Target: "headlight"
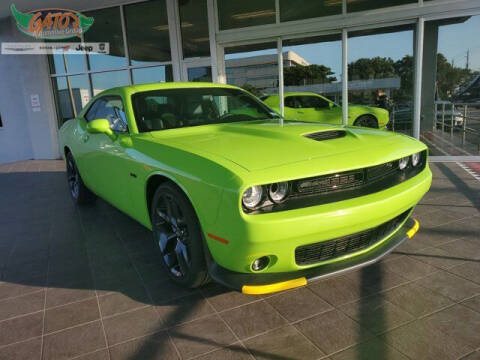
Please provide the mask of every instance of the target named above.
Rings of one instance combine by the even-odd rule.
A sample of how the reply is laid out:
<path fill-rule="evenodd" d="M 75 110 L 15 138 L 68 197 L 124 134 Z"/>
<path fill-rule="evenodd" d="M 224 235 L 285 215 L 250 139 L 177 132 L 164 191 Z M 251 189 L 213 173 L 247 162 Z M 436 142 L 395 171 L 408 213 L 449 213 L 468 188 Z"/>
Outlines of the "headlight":
<path fill-rule="evenodd" d="M 288 194 L 289 188 L 289 183 L 287 182 L 282 182 L 278 183 L 270 184 L 269 189 L 269 197 L 273 203 L 280 203 L 285 200 Z"/>
<path fill-rule="evenodd" d="M 250 210 L 255 208 L 255 207 L 259 205 L 262 200 L 263 194 L 263 187 L 261 186 L 253 186 L 251 187 L 250 187 L 243 193 L 242 198 L 243 205 Z"/>
<path fill-rule="evenodd" d="M 407 166 L 409 161 L 409 157 L 404 157 L 399 160 L 399 168 L 400 170 L 404 170 Z"/>
<path fill-rule="evenodd" d="M 420 153 L 417 153 L 413 154 L 411 158 L 412 158 L 412 166 L 415 167 L 420 163 Z"/>

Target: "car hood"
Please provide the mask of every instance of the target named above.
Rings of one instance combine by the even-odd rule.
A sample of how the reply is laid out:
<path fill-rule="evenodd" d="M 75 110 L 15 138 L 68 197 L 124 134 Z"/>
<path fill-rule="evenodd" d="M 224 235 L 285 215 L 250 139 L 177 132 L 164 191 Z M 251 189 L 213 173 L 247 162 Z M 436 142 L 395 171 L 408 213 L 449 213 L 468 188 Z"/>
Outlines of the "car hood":
<path fill-rule="evenodd" d="M 363 128 L 353 128 L 288 121 L 282 126 L 276 121 L 253 121 L 228 124 L 210 125 L 151 132 L 152 140 L 198 154 L 210 154 L 216 157 L 220 157 L 234 163 L 248 171 L 255 171 L 323 158 L 331 158 L 334 162 L 349 159 L 358 165 L 359 161 L 377 163 L 404 156 L 406 151 L 412 153 L 423 149 L 424 145 L 410 137 L 386 131 Z M 324 140 L 315 140 L 305 136 L 311 134 L 320 133 L 320 137 L 327 134 L 336 135 L 335 131 L 346 132 L 340 137 Z"/>

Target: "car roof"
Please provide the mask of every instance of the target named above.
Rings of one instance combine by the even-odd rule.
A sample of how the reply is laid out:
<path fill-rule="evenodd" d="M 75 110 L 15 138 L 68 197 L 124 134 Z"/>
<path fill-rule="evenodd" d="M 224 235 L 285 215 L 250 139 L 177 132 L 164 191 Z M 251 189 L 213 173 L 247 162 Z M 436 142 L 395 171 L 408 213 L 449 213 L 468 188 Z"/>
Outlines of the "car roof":
<path fill-rule="evenodd" d="M 239 89 L 238 87 L 230 85 L 207 82 L 156 82 L 158 83 L 153 83 L 130 85 L 112 88 L 101 92 L 96 97 L 109 94 L 116 94 L 121 92 L 131 94 L 148 91 L 171 89 L 203 88 L 224 88 Z"/>

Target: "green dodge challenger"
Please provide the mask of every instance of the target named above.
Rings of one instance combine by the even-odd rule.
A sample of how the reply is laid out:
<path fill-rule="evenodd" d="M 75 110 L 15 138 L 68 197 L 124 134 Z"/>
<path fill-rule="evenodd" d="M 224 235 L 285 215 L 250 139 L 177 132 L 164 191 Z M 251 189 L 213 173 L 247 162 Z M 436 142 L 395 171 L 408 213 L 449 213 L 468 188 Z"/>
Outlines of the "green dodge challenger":
<path fill-rule="evenodd" d="M 342 108 L 332 101 L 318 94 L 310 92 L 287 92 L 284 96 L 284 115 L 286 119 L 291 119 L 309 122 L 316 122 L 338 124 L 342 124 Z M 383 108 L 360 105 L 349 105 L 348 110 L 348 125 L 385 129 L 389 121 L 389 112 Z M 261 98 L 264 102 L 279 113 L 279 95 L 270 95 Z"/>
<path fill-rule="evenodd" d="M 150 229 L 159 248 L 159 260 L 173 280 L 188 287 L 199 287 L 210 279 L 250 294 L 262 294 L 305 285 L 308 280 L 327 276 L 375 262 L 417 231 L 418 223 L 410 217 L 415 206 L 430 187 L 432 175 L 427 164 L 427 149 L 423 143 L 404 135 L 372 129 L 287 121 L 282 124 L 277 113 L 253 96 L 237 87 L 207 83 L 165 83 L 120 87 L 105 91 L 94 97 L 75 119 L 66 122 L 60 129 L 61 150 L 66 160 L 69 188 L 75 203 L 89 203 L 99 196 Z"/>

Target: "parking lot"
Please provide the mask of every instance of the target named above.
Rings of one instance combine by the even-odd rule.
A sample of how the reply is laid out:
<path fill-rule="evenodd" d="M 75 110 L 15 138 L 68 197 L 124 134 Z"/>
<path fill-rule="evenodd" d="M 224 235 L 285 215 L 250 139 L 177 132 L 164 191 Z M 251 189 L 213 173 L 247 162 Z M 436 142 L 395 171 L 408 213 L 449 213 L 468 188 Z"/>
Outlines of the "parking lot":
<path fill-rule="evenodd" d="M 63 161 L 29 161 L 0 166 L 0 359 L 96 359 L 215 359 L 219 360 L 268 359 L 470 359 L 480 359 L 480 182 L 454 163 L 431 164 L 434 177 L 432 188 L 417 208 L 415 216 L 420 222 L 420 232 L 379 263 L 363 269 L 310 284 L 306 287 L 268 296 L 249 296 L 229 290 L 213 283 L 199 290 L 189 290 L 175 286 L 166 277 L 160 265 L 156 248 L 149 231 L 99 199 L 94 206 L 78 208 L 73 205 L 67 187 Z"/>

